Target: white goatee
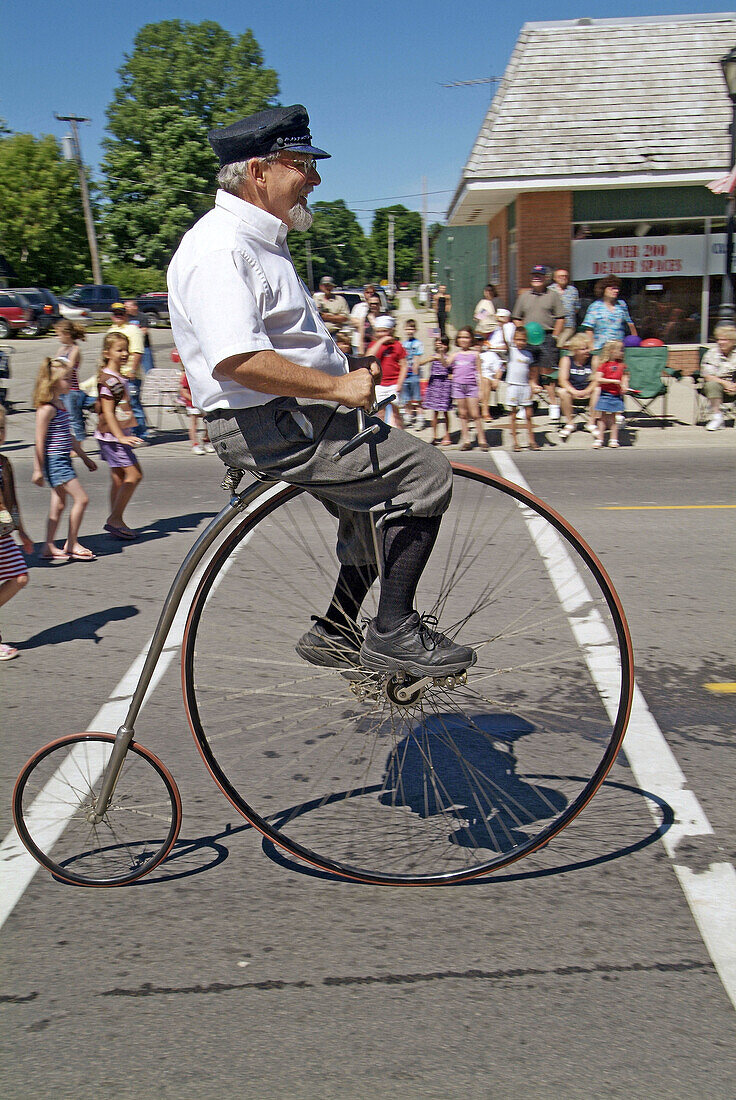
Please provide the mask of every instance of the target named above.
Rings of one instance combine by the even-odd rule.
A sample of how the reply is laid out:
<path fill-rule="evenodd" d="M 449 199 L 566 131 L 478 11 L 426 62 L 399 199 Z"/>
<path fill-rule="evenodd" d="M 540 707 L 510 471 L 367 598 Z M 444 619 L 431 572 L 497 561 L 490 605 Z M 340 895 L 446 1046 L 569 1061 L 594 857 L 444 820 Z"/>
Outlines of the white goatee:
<path fill-rule="evenodd" d="M 313 217 L 312 211 L 305 207 L 301 203 L 297 203 L 290 209 L 289 213 L 290 229 L 301 232 L 307 232 L 312 225 Z"/>

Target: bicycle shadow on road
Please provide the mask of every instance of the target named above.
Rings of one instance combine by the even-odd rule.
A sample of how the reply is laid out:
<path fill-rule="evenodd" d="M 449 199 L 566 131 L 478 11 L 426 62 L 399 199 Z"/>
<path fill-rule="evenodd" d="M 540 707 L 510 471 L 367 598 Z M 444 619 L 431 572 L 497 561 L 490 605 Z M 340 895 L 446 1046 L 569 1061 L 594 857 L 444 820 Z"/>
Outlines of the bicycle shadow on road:
<path fill-rule="evenodd" d="M 78 640 L 91 640 L 97 645 L 104 639 L 97 632 L 110 623 L 123 621 L 139 614 L 140 610 L 132 605 L 122 605 L 115 607 L 109 607 L 48 627 L 25 640 L 17 643 L 17 648 L 23 651 Z"/>

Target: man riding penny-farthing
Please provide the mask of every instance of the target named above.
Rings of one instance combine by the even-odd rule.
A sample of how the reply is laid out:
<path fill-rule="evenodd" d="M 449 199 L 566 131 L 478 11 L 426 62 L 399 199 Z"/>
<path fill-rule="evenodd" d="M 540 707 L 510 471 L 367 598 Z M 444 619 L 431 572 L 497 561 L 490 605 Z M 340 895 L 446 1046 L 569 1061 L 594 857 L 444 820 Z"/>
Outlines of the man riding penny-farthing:
<path fill-rule="evenodd" d="M 543 846 L 580 812 L 603 782 L 624 736 L 633 683 L 630 640 L 620 604 L 599 560 L 565 520 L 521 486 L 488 472 L 452 463 L 423 441 L 372 416 L 380 367 L 372 356 L 348 358 L 339 351 L 291 260 L 286 237 L 312 224 L 306 198 L 321 181 L 315 164 L 329 155 L 312 144 L 307 111 L 298 106 L 269 109 L 208 135 L 220 164 L 216 205 L 185 234 L 169 268 L 169 309 L 175 342 L 213 445 L 226 467 L 230 501 L 198 537 L 171 586 L 124 722 L 115 735 L 89 732 L 59 738 L 34 755 L 20 774 L 14 794 L 14 816 L 21 839 L 41 863 L 65 881 L 99 886 L 131 883 L 158 865 L 174 846 L 183 813 L 175 782 L 162 763 L 134 739 L 134 725 L 183 596 L 193 590 L 182 638 L 182 678 L 187 716 L 204 762 L 231 803 L 265 836 L 299 859 L 351 880 L 398 885 L 458 883 L 507 865 Z M 236 493 L 243 472 L 254 480 Z"/>

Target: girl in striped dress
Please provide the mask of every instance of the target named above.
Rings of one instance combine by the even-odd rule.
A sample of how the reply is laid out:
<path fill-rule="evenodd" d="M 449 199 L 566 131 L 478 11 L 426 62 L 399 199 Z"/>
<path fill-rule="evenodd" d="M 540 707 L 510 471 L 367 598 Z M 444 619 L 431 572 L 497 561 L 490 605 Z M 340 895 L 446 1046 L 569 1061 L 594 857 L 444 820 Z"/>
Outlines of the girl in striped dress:
<path fill-rule="evenodd" d="M 16 530 L 26 553 L 33 553 L 33 543 L 24 528 L 15 494 L 14 480 L 11 464 L 4 455 L 0 455 L 0 606 L 4 605 L 28 584 L 28 574 L 24 556 L 14 539 L 11 529 Z M 0 635 L 0 661 L 7 661 L 18 656 L 18 651 L 15 647 L 3 642 Z M 0 447 L 5 443 L 5 409 L 0 404 Z"/>
<path fill-rule="evenodd" d="M 45 478 L 51 487 L 51 496 L 45 546 L 40 555 L 43 560 L 55 563 L 74 561 L 88 562 L 96 560 L 95 555 L 78 542 L 78 532 L 89 499 L 77 478 L 71 462 L 71 450 L 80 457 L 89 470 L 96 471 L 97 465 L 85 453 L 80 442 L 71 434 L 69 414 L 62 399 L 69 389 L 68 364 L 58 359 L 46 359 L 40 368 L 32 401 L 36 410 L 35 456 L 32 480 L 34 484 L 42 486 Z M 54 543 L 55 534 L 66 504 L 67 492 L 72 498 L 67 541 L 61 551 Z"/>

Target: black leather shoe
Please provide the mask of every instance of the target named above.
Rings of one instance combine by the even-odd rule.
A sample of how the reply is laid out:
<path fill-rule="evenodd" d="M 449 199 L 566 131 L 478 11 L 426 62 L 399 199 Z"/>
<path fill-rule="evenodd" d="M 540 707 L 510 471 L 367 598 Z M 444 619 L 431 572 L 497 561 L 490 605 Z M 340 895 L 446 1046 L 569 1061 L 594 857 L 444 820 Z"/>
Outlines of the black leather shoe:
<path fill-rule="evenodd" d="M 362 636 L 357 625 L 352 629 L 348 627 L 343 629 L 323 618 L 312 616 L 315 625 L 301 637 L 295 648 L 298 655 L 309 663 L 317 666 L 335 668 L 353 668 L 358 666 Z"/>
<path fill-rule="evenodd" d="M 435 630 L 415 612 L 401 626 L 390 632 L 382 633 L 375 628 L 375 619 L 368 625 L 364 641 L 360 651 L 360 662 L 363 667 L 372 671 L 383 672 L 403 671 L 416 677 L 452 675 L 463 671 L 475 663 L 478 654 L 470 647 L 456 644 L 443 634 Z"/>

